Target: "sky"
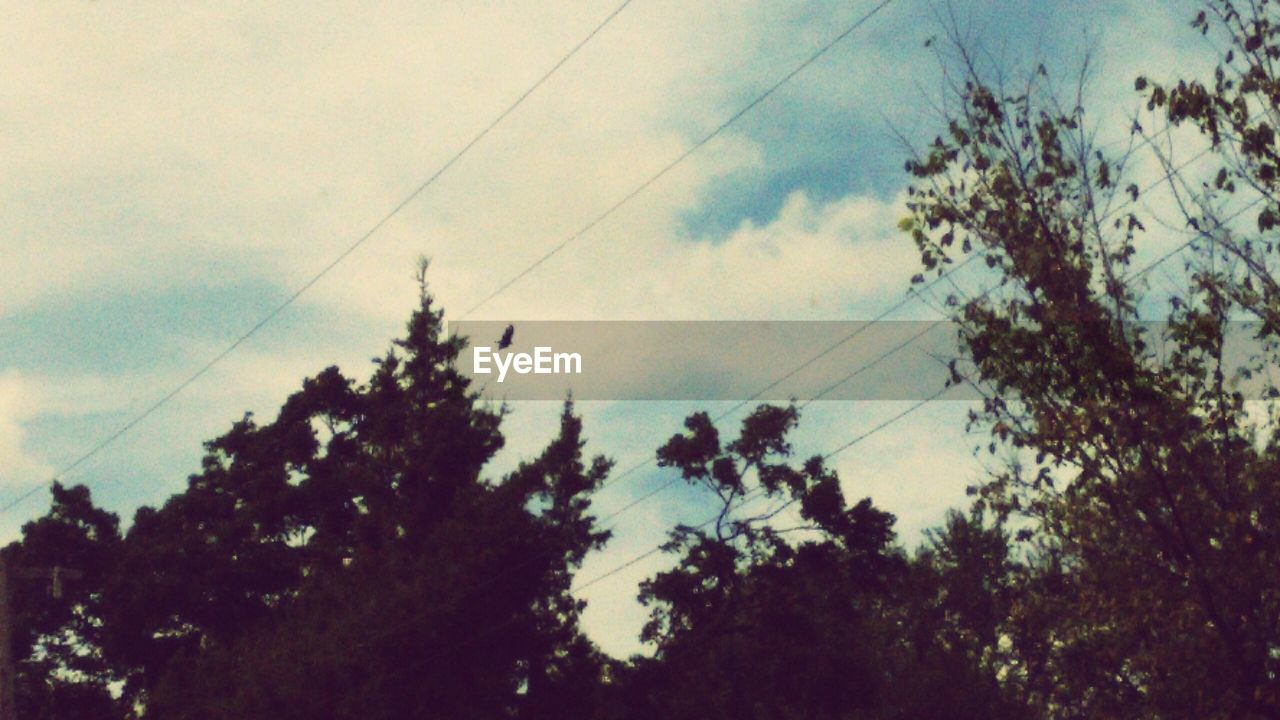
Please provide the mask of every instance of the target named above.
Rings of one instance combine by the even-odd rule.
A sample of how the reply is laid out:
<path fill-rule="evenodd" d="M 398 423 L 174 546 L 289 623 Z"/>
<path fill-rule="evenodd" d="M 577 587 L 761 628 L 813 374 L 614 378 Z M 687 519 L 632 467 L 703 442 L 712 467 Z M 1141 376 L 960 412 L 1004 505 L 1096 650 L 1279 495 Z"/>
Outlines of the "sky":
<path fill-rule="evenodd" d="M 0 38 L 0 505 L 40 484 L 174 389 L 316 275 L 401 202 L 619 6 L 618 0 L 421 2 L 188 3 L 51 0 L 9 4 Z M 432 184 L 270 323 L 153 414 L 67 476 L 127 521 L 138 505 L 163 503 L 198 468 L 202 444 L 248 411 L 268 419 L 303 378 L 333 364 L 360 378 L 400 332 L 416 301 L 415 260 L 428 256 L 430 288 L 451 319 L 460 317 L 688 150 L 874 6 L 873 2 L 633 0 L 517 108 Z M 632 199 L 467 317 L 496 320 L 866 320 L 903 299 L 918 263 L 913 245 L 896 227 L 904 212 L 906 142 L 919 146 L 944 127 L 935 108 L 943 89 L 939 58 L 924 41 L 940 33 L 946 6 L 930 0 L 897 0 Z M 1189 29 L 1193 3 L 955 0 L 949 8 L 973 44 L 1014 75 L 1041 62 L 1068 83 L 1088 50 L 1093 55 L 1087 107 L 1103 141 L 1120 141 L 1139 105 L 1132 83 L 1140 72 L 1158 79 L 1203 69 L 1212 49 Z M 933 402 L 833 458 L 851 500 L 867 496 L 897 516 L 901 541 L 912 547 L 985 471 L 964 424 L 965 403 Z M 693 410 L 726 411 L 734 404 L 581 402 L 590 452 L 608 455 L 623 469 L 646 460 Z M 618 516 L 614 540 L 581 571 L 585 581 L 655 546 L 675 522 L 700 522 L 706 509 L 689 490 L 676 487 Z M 645 612 L 635 601 L 637 583 L 665 561 L 657 556 L 588 589 L 587 631 L 610 653 L 632 653 Z M 903 411 L 910 403 L 830 402 L 808 407 L 794 441 L 799 455 L 827 452 Z M 556 402 L 515 403 L 493 476 L 536 454 L 555 431 Z M 668 481 L 670 475 L 648 465 L 600 494 L 595 507 L 604 515 Z M 42 491 L 0 515 L 5 540 L 48 507 Z M 893 319 L 937 318 L 924 302 L 910 302 Z M 1155 234 L 1139 252 L 1155 256 L 1177 239 Z"/>

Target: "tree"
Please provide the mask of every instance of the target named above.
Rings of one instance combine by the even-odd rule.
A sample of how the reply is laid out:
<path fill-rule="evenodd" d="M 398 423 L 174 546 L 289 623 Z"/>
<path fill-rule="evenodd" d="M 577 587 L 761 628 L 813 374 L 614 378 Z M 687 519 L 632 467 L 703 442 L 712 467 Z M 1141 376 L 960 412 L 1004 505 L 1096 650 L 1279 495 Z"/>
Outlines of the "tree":
<path fill-rule="evenodd" d="M 605 479 L 611 464 L 601 456 L 586 461 L 581 420 L 567 401 L 556 437 L 541 455 L 496 481 L 485 477 L 485 466 L 504 442 L 498 428 L 503 411 L 487 409 L 453 365 L 466 340 L 445 335 L 425 283 L 406 336 L 379 360 L 368 382 L 357 384 L 332 367 L 305 381 L 272 421 L 260 424 L 248 415 L 207 445 L 201 471 L 160 508 L 140 508 L 123 538 L 115 518 L 92 506 L 86 489 L 56 487 L 51 515 L 25 526 L 23 542 L 6 549 L 11 563 L 85 568 L 61 601 L 50 604 L 25 587 L 19 597 L 18 657 L 29 658 L 20 685 L 27 709 L 58 706 L 58 717 L 70 717 L 72 703 L 85 718 L 136 715 L 149 718 L 360 717 L 547 718 L 591 700 L 604 661 L 577 626 L 582 604 L 568 593 L 574 573 L 588 552 L 608 540 L 588 513 L 590 493 Z"/>
<path fill-rule="evenodd" d="M 1145 269 L 1133 266 L 1138 242 L 1153 219 L 1119 203 L 1142 192 L 1124 179 L 1133 156 L 1111 157 L 1092 145 L 1081 101 L 1061 104 L 1050 90 L 1043 65 L 1022 88 L 986 80 L 973 53 L 958 44 L 962 79 L 947 132 L 907 165 L 915 179 L 907 223 L 927 271 L 942 272 L 960 255 L 981 254 L 1000 282 L 990 293 L 951 297 L 967 363 L 952 370 L 984 391 L 986 400 L 973 420 L 989 427 L 994 441 L 1015 451 L 1005 469 L 977 488 L 979 506 L 1025 522 L 1022 551 L 1039 571 L 1001 632 L 1022 645 L 1008 660 L 1007 676 L 1054 717 L 1280 717 L 1280 543 L 1277 441 L 1249 422 L 1243 393 L 1229 382 L 1237 369 L 1244 376 L 1275 361 L 1277 298 L 1271 232 L 1277 208 L 1274 133 L 1280 99 L 1272 64 L 1277 56 L 1275 10 L 1268 2 L 1250 3 L 1243 13 L 1231 2 L 1211 2 L 1193 23 L 1201 32 L 1219 31 L 1228 46 L 1211 88 L 1183 80 L 1169 87 L 1139 78 L 1137 88 L 1175 124 L 1194 123 L 1223 167 L 1214 182 L 1199 188 L 1163 155 L 1179 222 L 1189 233 L 1191 283 L 1166 312 L 1168 355 L 1160 354 L 1142 315 Z M 1236 369 L 1224 350 L 1230 320 L 1257 317 L 1258 354 Z M 1230 218 L 1244 193 L 1256 195 L 1256 230 L 1235 226 Z M 1022 621 L 1042 630 L 1037 639 L 1014 632 Z"/>
<path fill-rule="evenodd" d="M 914 622 L 906 590 L 914 568 L 893 543 L 893 516 L 874 507 L 868 498 L 847 507 L 838 477 L 816 456 L 793 468 L 786 436 L 799 420 L 796 409 L 762 406 L 744 420 L 739 438 L 724 445 L 705 412 L 688 417 L 685 434 L 675 436 L 658 451 L 659 464 L 678 468 L 685 480 L 704 486 L 721 509 L 717 519 L 700 527 L 677 526 L 666 549 L 679 555 L 677 566 L 641 584 L 641 600 L 654 608 L 643 637 L 657 648 L 653 659 L 636 659 L 620 678 L 619 710 L 605 717 L 646 718 L 933 718 L 1014 717 L 996 682 L 967 653 L 946 651 L 936 638 L 905 630 Z M 771 500 L 764 508 L 750 509 L 756 497 Z"/>
<path fill-rule="evenodd" d="M 165 673 L 152 702 L 161 717 L 508 717 L 512 711 L 526 718 L 549 717 L 541 707 L 572 707 L 578 685 L 594 680 L 599 671 L 598 654 L 576 628 L 581 605 L 567 594 L 573 571 L 588 549 L 603 543 L 604 535 L 592 529 L 581 494 L 603 479 L 607 464 L 581 465 L 581 421 L 566 407 L 559 436 L 538 459 L 524 465 L 499 485 L 481 488 L 413 546 L 391 544 L 375 554 L 362 554 L 342 570 L 309 577 L 295 597 L 275 616 L 230 642 L 180 658 L 178 669 Z M 536 514 L 527 509 L 530 503 L 543 506 Z"/>
<path fill-rule="evenodd" d="M 121 547 L 118 518 L 96 507 L 84 486 L 69 488 L 54 482 L 49 514 L 22 526 L 22 539 L 4 548 L 4 559 L 9 573 L 11 622 L 14 629 L 12 656 L 17 662 L 16 692 L 19 712 L 23 718 L 110 718 L 122 716 L 108 688 L 118 678 L 103 656 L 103 589 L 115 566 Z M 59 578 L 55 594 L 49 580 L 31 576 L 31 571 L 51 571 L 55 569 L 72 571 Z"/>

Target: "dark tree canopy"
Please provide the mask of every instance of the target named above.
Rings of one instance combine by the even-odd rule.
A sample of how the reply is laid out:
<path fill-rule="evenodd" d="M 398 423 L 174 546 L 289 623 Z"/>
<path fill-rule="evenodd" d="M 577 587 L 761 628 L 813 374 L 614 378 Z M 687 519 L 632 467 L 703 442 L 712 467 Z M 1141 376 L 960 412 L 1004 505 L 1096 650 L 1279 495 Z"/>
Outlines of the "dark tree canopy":
<path fill-rule="evenodd" d="M 358 385 L 333 367 L 304 382 L 271 423 L 259 424 L 249 415 L 208 445 L 202 470 L 159 509 L 141 508 L 122 539 L 116 519 L 91 506 L 86 488 L 56 489 L 51 515 L 24 527 L 24 540 L 8 549 L 11 565 L 84 567 L 88 572 L 54 605 L 17 596 L 22 618 L 18 657 L 31 657 L 33 676 L 53 683 L 44 694 L 79 693 L 82 705 L 110 700 L 107 683 L 123 683 L 116 714 L 141 709 L 146 717 L 418 717 L 429 711 L 472 718 L 545 715 L 600 672 L 601 659 L 576 626 L 581 604 L 567 593 L 575 567 L 607 538 L 587 514 L 587 495 L 604 480 L 610 464 L 602 458 L 585 461 L 581 421 L 566 403 L 558 436 L 542 454 L 496 482 L 482 472 L 501 444 L 500 413 L 484 408 L 452 365 L 464 341 L 441 335 L 441 316 L 424 290 L 421 305 L 395 348 L 377 361 L 369 382 Z"/>

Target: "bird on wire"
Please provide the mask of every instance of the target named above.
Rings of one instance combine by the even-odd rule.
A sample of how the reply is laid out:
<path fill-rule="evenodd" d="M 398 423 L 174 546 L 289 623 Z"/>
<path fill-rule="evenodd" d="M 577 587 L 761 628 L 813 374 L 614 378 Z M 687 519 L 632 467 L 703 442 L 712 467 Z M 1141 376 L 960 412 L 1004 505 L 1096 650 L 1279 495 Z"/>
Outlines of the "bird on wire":
<path fill-rule="evenodd" d="M 512 324 L 508 324 L 503 334 L 497 343 L 497 349 L 502 350 L 508 348 L 512 343 L 514 332 L 514 327 Z"/>

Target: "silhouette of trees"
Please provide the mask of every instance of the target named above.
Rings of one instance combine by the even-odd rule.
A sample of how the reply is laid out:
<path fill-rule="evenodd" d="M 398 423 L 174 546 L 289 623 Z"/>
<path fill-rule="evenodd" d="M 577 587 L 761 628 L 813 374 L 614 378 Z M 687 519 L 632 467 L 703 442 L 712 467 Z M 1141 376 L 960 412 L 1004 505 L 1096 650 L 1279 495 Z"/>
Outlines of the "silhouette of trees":
<path fill-rule="evenodd" d="M 615 718 L 932 718 L 1013 717 L 990 666 L 984 667 L 975 645 L 995 640 L 982 636 L 969 643 L 950 642 L 943 628 L 985 630 L 995 619 L 969 610 L 986 599 L 982 593 L 956 597 L 974 584 L 969 577 L 943 571 L 939 556 L 970 566 L 1005 562 L 1004 546 L 973 548 L 970 536 L 953 531 L 935 538 L 934 552 L 912 562 L 894 545 L 893 516 L 874 507 L 868 498 L 847 506 L 838 478 L 818 456 L 793 466 L 785 434 L 799 421 L 796 409 L 762 406 L 744 420 L 739 438 L 724 445 L 704 412 L 688 417 L 685 434 L 675 436 L 658 451 L 659 463 L 678 468 L 685 479 L 706 488 L 722 511 L 707 528 L 677 526 L 666 549 L 678 555 L 678 565 L 642 584 L 640 599 L 653 609 L 643 637 L 657 647 L 653 659 L 637 659 L 619 677 Z M 788 517 L 784 528 L 772 521 Z"/>
<path fill-rule="evenodd" d="M 25 528 L 23 541 L 9 548 L 12 561 L 92 568 L 57 605 L 19 598 L 24 614 L 18 656 L 32 660 L 28 693 L 45 681 L 57 692 L 103 693 L 108 682 L 123 684 L 117 714 L 138 710 L 148 717 L 417 717 L 429 712 L 456 717 L 550 716 L 549 708 L 571 707 L 578 688 L 598 675 L 602 659 L 577 628 L 581 604 L 567 593 L 575 567 L 607 538 L 587 515 L 587 496 L 609 472 L 606 459 L 584 460 L 581 421 L 566 403 L 558 436 L 541 455 L 498 481 L 483 477 L 483 467 L 501 446 L 500 412 L 484 408 L 452 365 L 464 342 L 441 334 L 441 318 L 425 289 L 405 338 L 377 362 L 369 382 L 359 385 L 332 367 L 304 382 L 271 423 L 259 424 L 249 415 L 208 445 L 201 471 L 159 509 L 141 508 L 123 539 L 114 518 L 92 507 L 85 488 L 56 489 L 53 511 Z M 77 683 L 58 679 L 71 672 Z"/>

